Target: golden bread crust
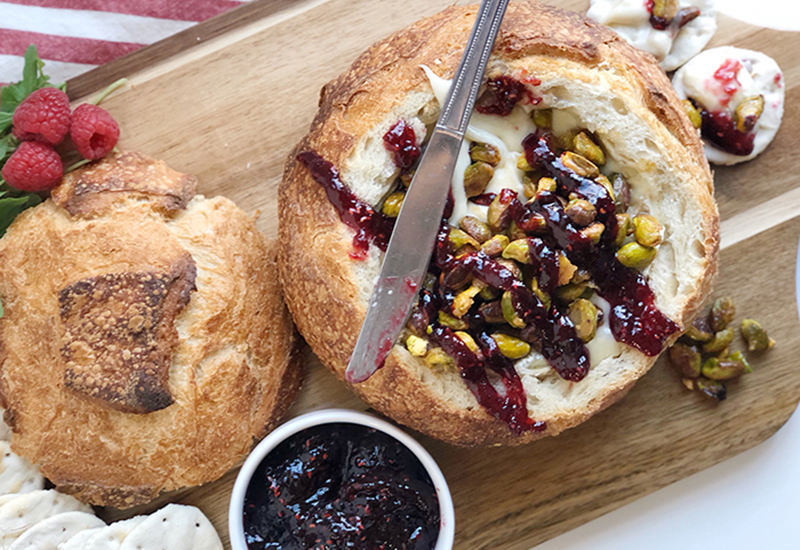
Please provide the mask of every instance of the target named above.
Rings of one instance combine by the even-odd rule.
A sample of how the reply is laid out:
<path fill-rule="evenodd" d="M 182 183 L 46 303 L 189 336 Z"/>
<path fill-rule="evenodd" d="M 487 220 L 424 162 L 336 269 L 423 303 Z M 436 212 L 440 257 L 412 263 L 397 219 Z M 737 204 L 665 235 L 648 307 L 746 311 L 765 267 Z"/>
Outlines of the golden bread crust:
<path fill-rule="evenodd" d="M 476 14 L 477 6 L 453 7 L 398 32 L 371 47 L 355 61 L 348 71 L 322 88 L 318 113 L 307 136 L 295 147 L 287 161 L 279 195 L 279 243 L 279 271 L 287 302 L 298 329 L 320 359 L 342 379 L 367 308 L 350 253 L 353 232 L 341 222 L 325 193 L 295 156 L 302 151 L 315 150 L 342 172 L 360 139 L 385 121 L 412 93 L 431 89 L 420 65 L 431 67 L 443 78 L 453 77 Z M 652 58 L 631 47 L 614 32 L 579 15 L 530 1 L 509 4 L 487 73 L 527 69 L 545 82 L 550 75 L 567 75 L 578 80 L 602 73 L 645 107 L 636 116 L 650 118 L 659 138 L 674 144 L 667 161 L 689 175 L 686 192 L 693 196 L 703 217 L 697 232 L 704 266 L 673 318 L 684 325 L 698 313 L 711 290 L 715 273 L 719 241 L 717 208 L 711 195 L 713 183 L 700 141 L 665 75 Z M 548 417 L 546 432 L 528 432 L 518 437 L 475 402 L 468 407 L 444 398 L 441 390 L 423 382 L 428 375 L 403 347 L 395 345 L 384 366 L 367 381 L 350 387 L 374 408 L 412 428 L 451 443 L 462 445 L 519 444 L 560 432 L 578 424 L 621 398 L 656 360 L 638 353 L 635 376 L 602 389 L 589 405 L 580 409 L 568 409 Z M 370 259 L 381 257 L 375 247 L 371 247 Z"/>
<path fill-rule="evenodd" d="M 86 216 L 100 214 L 110 209 L 118 201 L 126 198 L 139 197 L 146 198 L 151 207 L 167 213 L 174 213 L 185 208 L 196 192 L 197 181 L 194 176 L 180 173 L 168 167 L 165 162 L 151 159 L 137 152 L 120 152 L 111 154 L 101 161 L 67 174 L 60 185 L 52 191 L 51 196 L 54 202 L 66 210 L 73 216 Z"/>
<path fill-rule="evenodd" d="M 0 293 L 6 312 L 0 323 L 0 399 L 13 432 L 12 449 L 38 466 L 59 489 L 92 504 L 125 508 L 149 501 L 160 493 L 215 480 L 237 463 L 277 420 L 297 393 L 301 372 L 293 358 L 298 343 L 276 279 L 275 249 L 256 228 L 254 221 L 228 199 L 196 197 L 168 217 L 139 196 L 113 202 L 113 206 L 89 217 L 73 216 L 50 200 L 20 215 L 0 242 Z M 100 365 L 77 357 L 80 353 L 107 360 Z M 109 204 L 100 192 L 91 194 L 104 206 Z M 167 392 L 170 402 L 165 404 L 159 391 Z M 139 382 L 131 394 L 130 377 Z M 83 205 L 96 213 L 90 200 Z M 151 384 L 140 391 L 143 379 Z"/>

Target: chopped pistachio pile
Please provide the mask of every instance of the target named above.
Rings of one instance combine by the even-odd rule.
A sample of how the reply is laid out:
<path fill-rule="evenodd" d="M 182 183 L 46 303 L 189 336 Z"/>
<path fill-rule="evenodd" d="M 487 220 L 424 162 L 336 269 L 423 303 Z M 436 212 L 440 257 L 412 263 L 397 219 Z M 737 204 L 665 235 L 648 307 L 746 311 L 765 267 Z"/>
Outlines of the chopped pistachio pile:
<path fill-rule="evenodd" d="M 743 352 L 739 350 L 731 351 L 730 347 L 735 337 L 734 328 L 730 326 L 735 317 L 736 311 L 734 301 L 729 297 L 722 297 L 715 301 L 707 315 L 698 317 L 688 328 L 684 336 L 668 350 L 671 363 L 682 378 L 683 384 L 690 390 L 697 390 L 710 397 L 720 401 L 727 398 L 727 388 L 725 381 L 738 378 L 754 371 Z M 764 352 L 772 348 L 775 342 L 757 320 L 743 319 L 740 325 L 740 332 L 750 352 Z"/>
<path fill-rule="evenodd" d="M 448 239 L 457 258 L 478 253 L 495 260 L 513 273 L 548 307 L 555 304 L 571 321 L 579 338 L 588 344 L 604 321 L 603 312 L 590 299 L 597 289 L 589 273 L 574 266 L 563 252 L 557 249 L 553 260 L 558 281 L 549 293 L 542 290 L 542 275 L 533 268 L 533 239 L 547 235 L 545 218 L 533 216 L 524 229 L 511 219 L 508 189 L 496 194 L 484 195 L 501 160 L 501 152 L 489 143 L 471 142 L 469 148 L 471 164 L 464 171 L 464 189 L 467 197 L 483 199 L 488 206 L 485 222 L 470 214 L 460 219 L 457 227 L 450 227 Z M 524 357 L 541 344 L 515 311 L 509 292 L 500 290 L 463 271 L 429 273 L 425 286 L 450 297 L 436 319 L 440 325 L 450 328 L 471 349 L 478 349 L 474 336 L 469 333 L 471 319 L 480 318 L 481 323 L 493 325 L 492 336 L 502 354 L 514 360 Z M 627 213 L 630 202 L 630 189 L 625 177 L 619 173 L 603 174 L 607 156 L 598 139 L 586 129 L 575 129 L 556 137 L 562 150 L 559 158 L 564 167 L 605 187 L 615 202 L 618 228 L 614 241 L 618 261 L 630 268 L 641 271 L 653 260 L 664 235 L 664 228 L 653 216 L 643 213 L 633 216 Z M 555 194 L 572 226 L 596 245 L 607 228 L 596 220 L 597 213 L 592 203 L 574 195 L 566 196 L 553 178 L 545 177 L 528 164 L 523 154 L 517 163 L 523 186 L 522 196 L 512 195 L 516 199 L 533 202 L 544 192 Z M 422 358 L 431 369 L 456 369 L 455 360 L 426 339 L 425 334 L 409 325 L 405 338 L 406 347 L 411 354 Z M 382 211 L 386 216 L 397 217 L 413 173 L 407 172 L 400 176 L 394 189 L 383 202 Z M 553 112 L 549 109 L 539 109 L 531 111 L 531 118 L 541 132 L 551 132 Z"/>

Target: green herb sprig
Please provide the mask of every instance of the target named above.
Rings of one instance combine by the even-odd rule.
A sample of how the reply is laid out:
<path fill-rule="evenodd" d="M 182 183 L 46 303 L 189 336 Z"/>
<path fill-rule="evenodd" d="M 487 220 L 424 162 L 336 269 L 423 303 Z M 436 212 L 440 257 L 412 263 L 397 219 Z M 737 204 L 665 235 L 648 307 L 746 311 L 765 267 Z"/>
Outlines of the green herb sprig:
<path fill-rule="evenodd" d="M 23 77 L 21 81 L 0 88 L 0 169 L 2 167 L 20 143 L 12 133 L 12 119 L 14 111 L 30 94 L 36 90 L 47 87 L 56 87 L 66 92 L 66 83 L 55 85 L 51 84 L 48 76 L 43 71 L 44 63 L 39 57 L 35 45 L 30 45 L 26 51 L 24 59 Z M 38 204 L 42 201 L 41 196 L 35 193 L 22 192 L 11 187 L 0 177 L 0 237 L 4 234 L 15 218 L 24 210 Z"/>

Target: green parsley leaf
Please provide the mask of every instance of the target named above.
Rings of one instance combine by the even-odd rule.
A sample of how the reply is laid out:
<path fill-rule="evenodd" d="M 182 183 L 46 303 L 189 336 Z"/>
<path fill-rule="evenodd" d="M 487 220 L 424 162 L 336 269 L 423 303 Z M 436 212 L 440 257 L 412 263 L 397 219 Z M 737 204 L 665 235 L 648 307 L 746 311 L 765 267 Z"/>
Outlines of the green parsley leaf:
<path fill-rule="evenodd" d="M 6 197 L 0 198 L 0 236 L 4 235 L 6 231 L 16 217 L 24 210 L 40 203 L 41 199 L 37 194 L 30 193 L 17 197 Z"/>
<path fill-rule="evenodd" d="M 0 135 L 6 132 L 12 125 L 12 121 L 13 113 L 9 113 L 0 111 Z"/>
<path fill-rule="evenodd" d="M 23 100 L 34 91 L 38 89 L 50 86 L 49 79 L 43 72 L 44 63 L 38 56 L 37 50 L 34 45 L 30 45 L 26 51 L 23 72 L 23 79 L 19 82 L 5 86 L 0 91 L 0 111 L 7 113 L 12 113 Z"/>

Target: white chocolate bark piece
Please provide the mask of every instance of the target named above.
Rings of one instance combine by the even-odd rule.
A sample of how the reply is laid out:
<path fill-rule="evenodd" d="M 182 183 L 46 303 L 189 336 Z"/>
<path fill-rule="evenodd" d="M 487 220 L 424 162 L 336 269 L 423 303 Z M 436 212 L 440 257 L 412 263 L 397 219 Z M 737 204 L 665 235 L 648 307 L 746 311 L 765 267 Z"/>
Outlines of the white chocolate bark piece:
<path fill-rule="evenodd" d="M 776 134 L 780 126 L 784 109 L 785 87 L 782 73 L 776 62 L 770 57 L 760 52 L 727 46 L 706 50 L 695 57 L 675 73 L 671 83 L 680 97 L 693 99 L 701 108 L 711 112 L 727 110 L 733 114 L 741 101 L 761 95 L 764 99 L 764 110 L 753 128 L 754 138 L 752 153 L 746 155 L 735 155 L 718 148 L 704 140 L 706 156 L 710 162 L 722 165 L 732 165 L 750 160 L 765 150 Z M 739 61 L 740 67 L 727 92 L 720 81 L 713 76 L 726 63 L 730 64 L 730 60 Z"/>
<path fill-rule="evenodd" d="M 694 6 L 700 10 L 700 15 L 679 29 L 669 28 L 665 30 L 658 30 L 650 24 L 650 13 L 644 0 L 592 0 L 586 16 L 608 26 L 634 46 L 653 55 L 665 71 L 675 70 L 703 49 L 716 31 L 716 12 L 714 0 L 680 0 L 678 10 Z"/>

